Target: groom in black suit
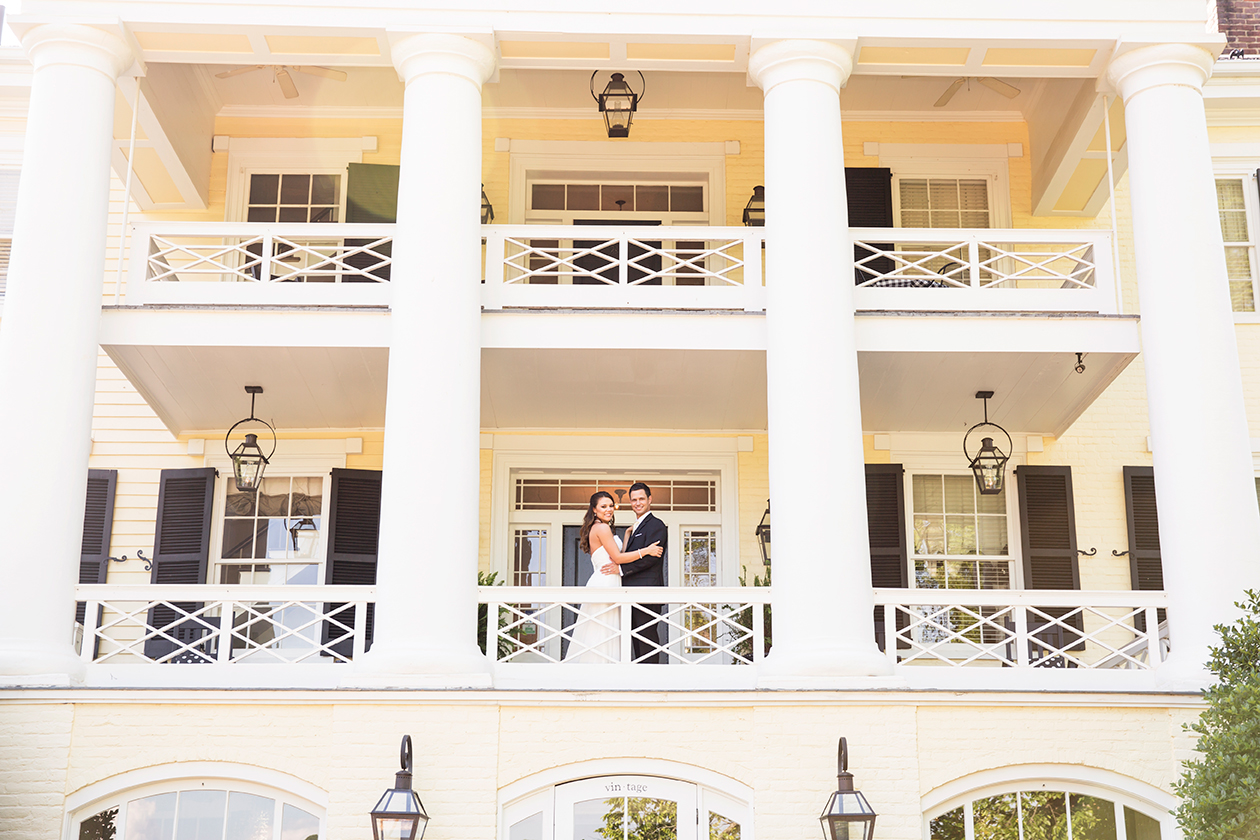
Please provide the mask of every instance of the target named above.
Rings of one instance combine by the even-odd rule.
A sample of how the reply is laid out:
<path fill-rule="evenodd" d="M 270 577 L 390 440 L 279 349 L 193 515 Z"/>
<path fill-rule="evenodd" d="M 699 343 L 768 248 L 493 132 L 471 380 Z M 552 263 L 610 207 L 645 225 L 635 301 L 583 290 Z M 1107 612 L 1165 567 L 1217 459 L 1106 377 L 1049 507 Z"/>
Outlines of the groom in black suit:
<path fill-rule="evenodd" d="M 668 533 L 666 525 L 651 513 L 651 490 L 644 482 L 636 482 L 630 488 L 629 501 L 637 518 L 622 550 L 628 552 L 648 547 L 658 541 L 664 551 L 660 557 L 645 556 L 640 559 L 620 566 L 622 585 L 632 587 L 665 586 Z M 662 638 L 659 618 L 664 608 L 664 604 L 642 604 L 632 607 L 632 645 L 633 661 L 654 664 L 666 664 L 666 654 L 657 650 L 656 646 L 665 644 L 667 640 Z M 617 567 L 609 562 L 603 569 L 611 574 Z"/>

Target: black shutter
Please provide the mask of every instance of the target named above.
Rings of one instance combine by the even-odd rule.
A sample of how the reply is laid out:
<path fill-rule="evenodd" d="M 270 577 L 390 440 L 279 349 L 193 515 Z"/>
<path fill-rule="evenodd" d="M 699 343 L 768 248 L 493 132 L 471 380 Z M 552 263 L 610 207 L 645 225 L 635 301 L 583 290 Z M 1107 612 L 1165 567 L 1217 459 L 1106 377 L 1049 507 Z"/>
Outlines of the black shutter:
<path fill-rule="evenodd" d="M 381 472 L 368 470 L 332 469 L 327 558 L 325 581 L 330 585 L 374 585 L 376 580 L 381 494 Z M 338 626 L 354 627 L 355 607 L 346 608 L 344 603 L 328 603 L 325 614 L 335 616 L 337 622 L 324 621 L 322 642 L 340 655 L 349 658 L 353 655 L 352 639 L 347 631 Z M 366 624 L 366 646 L 370 648 L 373 636 L 374 603 L 367 607 Z"/>
<path fill-rule="evenodd" d="M 396 222 L 400 167 L 395 165 L 370 164 L 348 164 L 346 199 L 346 223 L 391 224 Z M 345 262 L 358 269 L 368 272 L 382 281 L 389 281 L 391 266 L 387 264 L 375 269 L 383 260 L 371 253 L 358 253 L 346 257 Z M 346 238 L 345 242 L 347 249 L 369 246 L 374 239 L 356 239 Z M 392 256 L 392 242 L 373 249 L 387 256 Z M 350 282 L 360 282 L 355 278 L 346 278 Z"/>
<path fill-rule="evenodd" d="M 1016 468 L 1021 526 L 1022 555 L 1025 589 L 1080 590 L 1080 584 L 1071 473 L 1069 466 L 1024 466 Z M 1067 649 L 1077 637 L 1070 631 L 1030 614 L 1028 621 L 1029 630 L 1036 637 L 1057 648 Z M 1033 642 L 1029 658 L 1044 666 L 1055 667 L 1065 664 L 1057 657 L 1043 658 L 1044 649 Z M 1061 619 L 1070 612 L 1069 608 L 1037 607 L 1040 612 Z M 1066 622 L 1079 631 L 1083 625 L 1078 613 Z M 1081 643 L 1070 648 L 1074 650 L 1084 649 Z"/>
<path fill-rule="evenodd" d="M 89 470 L 86 496 L 78 582 L 82 584 L 104 584 L 106 580 L 117 479 L 117 470 Z M 76 606 L 76 623 L 84 624 L 86 604 L 79 601 Z"/>
<path fill-rule="evenodd" d="M 863 227 L 894 228 L 892 194 L 892 171 L 887 168 L 855 168 L 845 167 L 845 177 L 849 227 Z M 855 267 L 855 282 L 860 283 L 871 279 L 878 274 L 886 273 L 892 270 L 893 264 L 890 258 L 881 257 L 868 262 L 865 269 Z M 892 243 L 871 243 L 869 248 L 854 247 L 855 262 L 871 255 L 870 249 L 892 251 Z"/>
<path fill-rule="evenodd" d="M 908 589 L 908 546 L 906 538 L 903 467 L 899 464 L 866 464 L 865 469 L 866 498 L 872 582 L 873 588 Z M 886 649 L 884 609 L 876 606 L 874 617 L 876 641 L 881 650 Z M 897 628 L 902 631 L 908 626 L 909 616 L 898 611 L 896 622 Z M 901 643 L 898 647 L 908 647 L 908 643 Z"/>
<path fill-rule="evenodd" d="M 1127 516 L 1128 536 L 1131 577 L 1131 589 L 1141 591 L 1160 591 L 1164 590 L 1154 472 L 1152 467 L 1125 466 L 1123 470 Z M 1143 633 L 1146 629 L 1145 615 L 1136 616 L 1138 630 Z M 1165 610 L 1158 610 L 1158 621 L 1165 621 Z"/>
<path fill-rule="evenodd" d="M 203 584 L 207 582 L 211 518 L 216 471 L 212 468 L 162 470 L 160 479 L 151 584 Z M 158 660 L 169 656 L 183 643 L 193 642 L 213 635 L 220 619 L 202 616 L 179 621 L 180 616 L 203 608 L 203 603 L 189 602 L 151 608 L 148 620 L 150 628 L 162 630 L 162 635 L 146 640 L 145 655 Z M 167 660 L 182 663 L 214 662 L 215 654 L 208 640 Z"/>

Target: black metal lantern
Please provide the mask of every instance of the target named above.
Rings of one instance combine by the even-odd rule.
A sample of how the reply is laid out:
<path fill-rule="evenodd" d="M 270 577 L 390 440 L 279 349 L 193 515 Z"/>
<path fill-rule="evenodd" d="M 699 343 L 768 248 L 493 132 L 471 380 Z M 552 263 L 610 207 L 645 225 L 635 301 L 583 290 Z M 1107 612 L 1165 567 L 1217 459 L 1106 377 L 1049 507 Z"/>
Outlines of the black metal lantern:
<path fill-rule="evenodd" d="M 755 532 L 758 539 L 764 565 L 769 568 L 771 561 L 771 524 L 770 503 L 768 499 L 767 507 Z"/>
<path fill-rule="evenodd" d="M 492 223 L 495 217 L 493 207 L 485 192 L 483 182 L 481 192 L 481 223 L 484 225 Z"/>
<path fill-rule="evenodd" d="M 743 211 L 742 219 L 745 226 L 752 226 L 765 227 L 764 185 L 754 186 L 753 192 Z"/>
<path fill-rule="evenodd" d="M 861 792 L 854 789 L 853 775 L 847 771 L 847 740 L 841 736 L 838 748 L 838 764 L 837 789 L 831 796 L 820 818 L 823 828 L 825 840 L 871 840 L 877 815 Z"/>
<path fill-rule="evenodd" d="M 419 797 L 412 788 L 412 742 L 409 735 L 405 735 L 402 740 L 400 751 L 401 772 L 396 773 L 394 787 L 385 791 L 370 814 L 375 840 L 422 840 L 429 818 Z"/>
<path fill-rule="evenodd" d="M 264 393 L 261 385 L 246 385 L 245 390 L 251 397 L 251 411 L 249 417 L 239 421 L 230 428 L 225 438 L 225 449 L 232 461 L 235 484 L 238 490 L 244 492 L 257 491 L 261 484 L 265 469 L 275 451 L 277 442 L 274 428 L 268 423 L 254 416 L 255 399 L 257 394 Z M 233 431 L 242 424 L 249 422 L 261 423 L 271 431 L 273 442 L 271 453 L 265 456 L 257 442 L 257 435 L 253 433 L 246 433 L 244 442 L 238 445 L 235 450 L 230 449 L 230 438 Z"/>
<path fill-rule="evenodd" d="M 968 460 L 980 494 L 985 495 L 995 495 L 1003 492 L 1005 467 L 1009 459 L 1013 444 L 1011 437 L 1004 428 L 987 420 L 987 400 L 993 396 L 993 391 L 978 391 L 975 398 L 984 400 L 984 421 L 972 427 L 964 436 L 963 451 Z M 981 435 L 980 447 L 973 456 L 968 450 L 968 441 L 974 432 L 985 427 L 999 431 L 1007 439 L 1007 449 L 1004 451 L 994 444 L 992 433 L 988 436 Z"/>
<path fill-rule="evenodd" d="M 641 92 L 636 94 L 626 81 L 622 73 L 613 73 L 609 82 L 602 93 L 596 95 L 594 91 L 594 81 L 598 71 L 592 74 L 590 85 L 591 94 L 598 104 L 598 110 L 604 117 L 608 138 L 624 138 L 629 136 L 633 116 L 645 90 L 645 81 L 640 71 Z"/>

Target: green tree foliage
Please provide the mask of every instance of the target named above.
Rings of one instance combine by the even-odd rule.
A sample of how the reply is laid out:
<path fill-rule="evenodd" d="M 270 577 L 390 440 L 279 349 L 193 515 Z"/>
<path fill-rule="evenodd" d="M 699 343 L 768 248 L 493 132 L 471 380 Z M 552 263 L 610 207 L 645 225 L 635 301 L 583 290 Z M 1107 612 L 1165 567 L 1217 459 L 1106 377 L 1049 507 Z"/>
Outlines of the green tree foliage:
<path fill-rule="evenodd" d="M 677 803 L 671 800 L 641 797 L 631 797 L 627 799 L 615 798 L 607 801 L 609 807 L 605 814 L 604 825 L 597 832 L 603 840 L 677 840 Z M 629 821 L 629 829 L 626 833 L 623 821 L 627 817 Z"/>
<path fill-rule="evenodd" d="M 1245 600 L 1236 604 L 1245 614 L 1232 625 L 1217 625 L 1222 644 L 1211 649 L 1208 667 L 1220 680 L 1205 692 L 1207 707 L 1199 719 L 1187 728 L 1198 735 L 1196 749 L 1202 756 L 1187 762 L 1181 779 L 1173 785 L 1183 802 L 1175 812 L 1187 840 L 1253 840 L 1260 837 L 1260 593 L 1248 589 Z"/>

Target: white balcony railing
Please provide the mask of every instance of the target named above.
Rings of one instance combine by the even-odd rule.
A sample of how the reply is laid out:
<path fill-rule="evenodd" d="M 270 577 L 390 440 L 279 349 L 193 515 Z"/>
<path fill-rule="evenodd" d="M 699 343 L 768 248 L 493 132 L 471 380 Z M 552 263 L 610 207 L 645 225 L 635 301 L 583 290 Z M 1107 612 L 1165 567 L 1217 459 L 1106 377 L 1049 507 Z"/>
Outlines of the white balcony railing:
<path fill-rule="evenodd" d="M 766 307 L 763 228 L 686 226 L 660 227 L 615 226 L 487 225 L 482 228 L 485 252 L 483 308 L 659 309 L 761 311 Z M 1091 230 L 974 230 L 854 228 L 851 232 L 854 241 L 856 301 L 861 310 L 956 311 L 1048 311 L 1113 314 L 1120 311 L 1108 232 Z M 138 225 L 132 239 L 127 292 L 127 304 L 338 305 L 388 305 L 394 225 L 203 223 L 157 222 Z M 835 243 L 823 243 L 819 249 L 829 253 Z"/>
<path fill-rule="evenodd" d="M 127 304 L 382 305 L 389 302 L 389 282 L 392 266 L 393 225 L 202 223 L 165 222 L 137 225 L 133 235 L 129 262 Z"/>
<path fill-rule="evenodd" d="M 1053 311 L 1115 314 L 1121 311 L 1113 268 L 1110 232 L 1097 230 L 971 229 L 897 229 L 855 228 L 851 232 L 854 242 L 857 308 L 869 310 L 1002 311 Z"/>
<path fill-rule="evenodd" d="M 486 265 L 483 304 L 486 309 L 530 307 L 665 309 L 718 309 L 759 311 L 764 309 L 763 260 L 764 231 L 759 228 L 689 226 L 685 227 L 494 225 L 482 228 L 486 242 Z"/>

